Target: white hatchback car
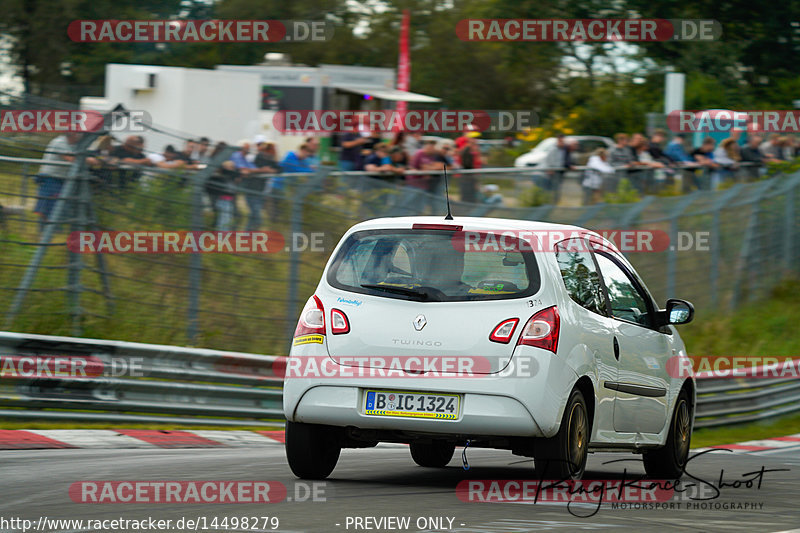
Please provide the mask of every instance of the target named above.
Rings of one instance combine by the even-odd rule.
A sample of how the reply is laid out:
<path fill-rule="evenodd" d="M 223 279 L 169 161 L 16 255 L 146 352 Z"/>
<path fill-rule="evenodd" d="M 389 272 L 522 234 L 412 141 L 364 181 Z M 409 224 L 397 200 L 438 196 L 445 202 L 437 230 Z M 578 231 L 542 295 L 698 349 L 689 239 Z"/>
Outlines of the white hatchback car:
<path fill-rule="evenodd" d="M 456 445 L 505 449 L 522 456 L 533 457 L 536 469 L 553 479 L 578 479 L 583 475 L 589 450 L 642 452 L 647 474 L 664 480 L 680 477 L 688 456 L 696 395 L 694 380 L 674 371 L 688 362 L 685 347 L 673 325 L 690 322 L 694 312 L 691 303 L 671 298 L 661 310 L 632 266 L 614 245 L 596 233 L 576 227 L 527 221 L 481 218 L 408 217 L 375 219 L 355 225 L 343 237 L 331 256 L 316 291 L 301 313 L 287 365 L 283 399 L 286 419 L 286 453 L 291 470 L 300 478 L 321 479 L 332 473 L 342 448 L 371 447 L 382 441 L 408 443 L 414 462 L 425 467 L 444 467 L 452 458 Z"/>

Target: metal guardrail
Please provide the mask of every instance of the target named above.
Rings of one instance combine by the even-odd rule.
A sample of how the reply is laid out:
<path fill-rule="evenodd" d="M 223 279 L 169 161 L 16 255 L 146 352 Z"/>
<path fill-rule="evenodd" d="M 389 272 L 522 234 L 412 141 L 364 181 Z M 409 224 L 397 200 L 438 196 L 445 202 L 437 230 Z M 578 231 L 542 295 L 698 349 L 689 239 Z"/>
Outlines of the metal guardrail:
<path fill-rule="evenodd" d="M 702 428 L 758 421 L 794 412 L 800 411 L 800 378 L 781 378 L 771 379 L 747 377 L 733 378 L 709 378 L 697 375 L 697 399 L 695 427 Z"/>
<path fill-rule="evenodd" d="M 202 425 L 273 426 L 282 424 L 282 379 L 274 374 L 274 363 L 283 357 L 128 342 L 0 332 L 0 356 L 16 358 L 17 367 L 0 375 L 0 417 L 95 421 L 195 424 Z M 19 365 L 19 357 L 36 356 L 39 361 L 54 358 L 72 363 L 60 369 L 57 365 L 39 367 L 34 372 L 30 366 Z"/>
<path fill-rule="evenodd" d="M 274 426 L 283 424 L 281 362 L 284 357 L 118 341 L 0 332 L 0 359 L 36 356 L 40 359 L 58 357 L 85 365 L 87 377 L 72 375 L 48 375 L 54 368 L 40 368 L 31 376 L 0 372 L 0 418 L 157 423 L 232 426 Z M 710 378 L 700 374 L 697 384 L 696 428 L 756 421 L 800 410 L 800 379 Z"/>

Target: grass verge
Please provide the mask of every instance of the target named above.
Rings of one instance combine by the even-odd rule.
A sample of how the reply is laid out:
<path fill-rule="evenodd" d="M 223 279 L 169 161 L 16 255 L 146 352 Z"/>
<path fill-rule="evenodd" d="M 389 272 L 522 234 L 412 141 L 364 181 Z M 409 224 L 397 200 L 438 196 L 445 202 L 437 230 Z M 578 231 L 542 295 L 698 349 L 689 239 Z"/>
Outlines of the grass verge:
<path fill-rule="evenodd" d="M 745 441 L 765 439 L 793 434 L 800 433 L 800 412 L 764 421 L 713 428 L 696 429 L 692 435 L 692 444 L 693 448 L 730 444 Z"/>

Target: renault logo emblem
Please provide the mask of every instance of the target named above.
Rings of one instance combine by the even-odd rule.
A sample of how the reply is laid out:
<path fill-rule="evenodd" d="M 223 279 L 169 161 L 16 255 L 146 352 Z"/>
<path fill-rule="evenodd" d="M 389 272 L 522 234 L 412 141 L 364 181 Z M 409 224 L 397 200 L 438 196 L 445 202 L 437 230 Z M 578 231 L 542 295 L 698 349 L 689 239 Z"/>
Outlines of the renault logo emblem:
<path fill-rule="evenodd" d="M 425 326 L 427 323 L 426 319 L 424 315 L 420 314 L 414 319 L 413 323 L 414 327 L 417 331 L 421 331 Z"/>

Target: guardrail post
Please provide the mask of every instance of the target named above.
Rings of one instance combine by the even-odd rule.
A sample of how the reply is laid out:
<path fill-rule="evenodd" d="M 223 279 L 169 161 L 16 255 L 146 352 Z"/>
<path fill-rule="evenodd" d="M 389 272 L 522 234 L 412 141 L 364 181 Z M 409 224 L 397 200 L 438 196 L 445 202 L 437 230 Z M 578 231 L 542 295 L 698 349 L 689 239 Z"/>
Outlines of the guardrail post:
<path fill-rule="evenodd" d="M 730 309 L 735 309 L 739 302 L 746 277 L 753 277 L 750 268 L 753 254 L 752 251 L 752 242 L 756 237 L 760 212 L 760 203 L 761 199 L 765 193 L 772 185 L 771 181 L 766 181 L 759 184 L 754 193 L 750 202 L 752 205 L 747 227 L 744 233 L 742 246 L 740 250 L 739 258 L 736 267 L 735 281 L 730 304 Z M 748 298 L 752 297 L 752 290 L 749 290 Z"/>
<path fill-rule="evenodd" d="M 786 191 L 784 223 L 783 238 L 783 263 L 784 271 L 788 273 L 793 271 L 794 242 L 795 238 L 795 196 L 798 182 L 796 178 L 791 187 Z"/>
<path fill-rule="evenodd" d="M 81 306 L 81 296 L 82 292 L 81 277 L 83 266 L 83 260 L 81 254 L 68 250 L 68 279 L 67 288 L 69 299 L 69 311 L 71 319 L 71 335 L 76 336 L 82 335 L 83 329 L 82 322 L 83 314 Z M 86 231 L 88 226 L 88 208 L 90 200 L 88 177 L 86 173 L 88 170 L 85 166 L 76 180 L 76 197 L 66 199 L 72 207 L 70 215 L 72 220 L 70 225 L 71 231 Z"/>
<path fill-rule="evenodd" d="M 227 160 L 237 148 L 233 146 L 228 146 L 210 160 L 206 168 L 194 173 L 191 178 L 192 188 L 191 227 L 193 231 L 200 231 L 204 230 L 203 215 L 203 198 L 204 186 L 207 180 L 220 166 L 223 162 Z M 199 314 L 202 271 L 202 254 L 198 253 L 192 253 L 190 259 L 188 304 L 187 313 L 187 343 L 194 344 L 197 340 L 199 329 Z"/>
<path fill-rule="evenodd" d="M 30 164 L 26 163 L 23 163 L 22 170 L 21 196 L 19 203 L 23 207 L 27 205 L 28 197 L 28 186 L 30 178 L 28 170 Z"/>
<path fill-rule="evenodd" d="M 42 230 L 37 249 L 26 270 L 20 283 L 17 288 L 13 301 L 5 317 L 5 328 L 10 328 L 20 309 L 34 281 L 53 236 L 56 227 L 62 220 L 67 203 L 74 197 L 79 175 L 85 170 L 86 149 L 94 140 L 97 134 L 86 134 L 78 142 L 75 148 L 76 157 L 69 169 L 65 182 L 59 195 L 56 199 L 51 213 Z"/>
<path fill-rule="evenodd" d="M 667 265 L 667 270 L 666 297 L 670 298 L 675 296 L 676 292 L 677 250 L 678 234 L 678 221 L 679 217 L 689 206 L 694 200 L 697 193 L 693 193 L 680 201 L 675 209 L 669 214 L 670 220 L 670 246 L 668 250 Z"/>
<path fill-rule="evenodd" d="M 286 334 L 290 344 L 296 321 L 299 315 L 298 304 L 299 269 L 300 263 L 299 251 L 294 248 L 294 235 L 301 233 L 303 229 L 303 207 L 305 199 L 310 193 L 316 191 L 319 184 L 323 183 L 330 173 L 330 169 L 321 166 L 317 173 L 296 188 L 292 200 L 290 219 L 289 250 L 289 268 L 286 313 Z"/>
<path fill-rule="evenodd" d="M 714 309 L 718 304 L 719 282 L 719 265 L 721 252 L 720 225 L 720 214 L 730 200 L 738 195 L 743 188 L 743 184 L 737 184 L 732 187 L 720 195 L 715 201 L 713 207 L 712 222 L 710 239 L 711 267 L 709 270 L 710 277 L 709 282 L 711 290 L 711 304 Z"/>

